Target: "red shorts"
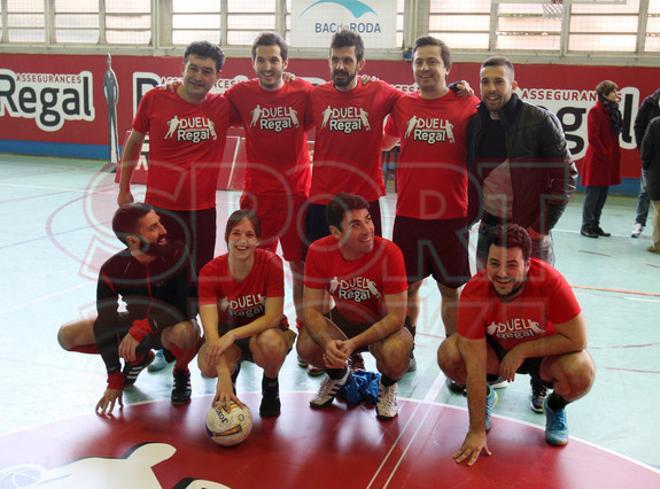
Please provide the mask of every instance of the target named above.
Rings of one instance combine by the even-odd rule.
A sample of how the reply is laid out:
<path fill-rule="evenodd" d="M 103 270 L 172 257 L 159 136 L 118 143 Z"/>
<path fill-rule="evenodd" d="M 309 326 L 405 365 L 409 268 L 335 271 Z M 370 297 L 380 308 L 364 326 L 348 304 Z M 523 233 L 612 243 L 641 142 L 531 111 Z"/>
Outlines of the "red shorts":
<path fill-rule="evenodd" d="M 303 261 L 303 241 L 305 216 L 304 216 L 306 197 L 301 194 L 280 196 L 260 196 L 245 193 L 241 196 L 240 203 L 241 209 L 251 209 L 255 211 L 260 220 L 262 230 L 262 234 L 260 247 L 276 252 L 278 242 L 281 244 L 284 260 L 289 262 Z"/>
<path fill-rule="evenodd" d="M 452 219 L 424 220 L 400 216 L 396 216 L 393 231 L 393 240 L 399 247 L 403 254 L 408 279 L 408 283 L 415 283 L 431 274 L 439 284 L 452 288 L 458 288 L 467 282 L 470 277 L 468 254 L 468 232 L 465 218 Z"/>

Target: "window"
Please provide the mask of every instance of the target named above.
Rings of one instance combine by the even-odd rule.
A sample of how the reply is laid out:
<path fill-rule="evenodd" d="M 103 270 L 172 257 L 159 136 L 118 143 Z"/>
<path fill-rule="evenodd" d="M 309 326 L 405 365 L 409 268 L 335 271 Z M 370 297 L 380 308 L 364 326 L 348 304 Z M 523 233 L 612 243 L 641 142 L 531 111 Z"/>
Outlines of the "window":
<path fill-rule="evenodd" d="M 568 46 L 569 51 L 630 52 L 634 52 L 636 48 L 639 5 L 639 0 L 625 0 L 613 1 L 608 2 L 574 3 L 571 7 L 571 19 Z"/>
<path fill-rule="evenodd" d="M 207 40 L 218 45 L 221 41 L 221 4 L 220 0 L 173 0 L 172 25 L 172 43 L 176 45 L 186 45 L 194 41 Z"/>
<path fill-rule="evenodd" d="M 491 1 L 477 0 L 468 1 L 462 0 L 431 0 L 430 4 L 429 27 L 429 34 L 438 37 L 449 45 L 451 49 L 470 49 L 487 50 L 489 45 Z"/>
<path fill-rule="evenodd" d="M 7 0 L 7 13 L 6 17 L 7 21 L 6 30 L 8 42 L 25 43 L 42 43 L 46 42 L 45 18 L 45 7 L 44 0 Z"/>
<path fill-rule="evenodd" d="M 152 41 L 152 19 L 151 4 L 149 0 L 105 0 L 105 23 L 106 27 L 105 34 L 105 39 L 108 44 L 141 45 L 149 45 Z"/>

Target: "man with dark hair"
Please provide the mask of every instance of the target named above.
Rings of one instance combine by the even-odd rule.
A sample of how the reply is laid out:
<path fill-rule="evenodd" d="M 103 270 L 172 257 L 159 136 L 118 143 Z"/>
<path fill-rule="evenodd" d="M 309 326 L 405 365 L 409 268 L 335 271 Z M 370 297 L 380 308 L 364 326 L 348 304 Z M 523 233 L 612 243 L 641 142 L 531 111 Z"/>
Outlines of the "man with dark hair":
<path fill-rule="evenodd" d="M 595 365 L 586 350 L 587 342 L 586 324 L 579 305 L 570 286 L 559 272 L 542 260 L 531 258 L 532 241 L 523 227 L 513 224 L 493 228 L 488 237 L 488 255 L 485 269 L 470 279 L 461 296 L 458 312 L 458 332 L 443 341 L 438 353 L 438 362 L 445 375 L 467 385 L 469 417 L 469 430 L 461 447 L 452 455 L 457 462 L 467 461 L 468 465 L 474 464 L 483 449 L 490 456 L 486 436 L 491 426 L 491 413 L 497 401 L 497 393 L 487 382 L 487 378 L 500 376 L 512 382 L 516 373 L 528 374 L 539 382 L 554 388 L 554 392 L 543 401 L 546 418 L 545 438 L 548 444 L 561 447 L 568 442 L 568 430 L 565 409 L 567 404 L 582 397 L 589 391 L 595 377 Z"/>
<path fill-rule="evenodd" d="M 470 277 L 467 244 L 467 199 L 466 130 L 469 119 L 476 111 L 479 99 L 473 96 L 461 97 L 448 87 L 447 80 L 451 67 L 451 54 L 448 46 L 442 41 L 431 36 L 422 36 L 415 41 L 412 64 L 413 74 L 419 88 L 419 93 L 404 96 L 397 101 L 385 129 L 384 146 L 387 150 L 400 141 L 401 149 L 397 166 L 397 206 L 392 240 L 403 250 L 408 280 L 408 303 L 406 320 L 414 333 L 419 313 L 419 290 L 425 277 L 433 275 L 441 294 L 441 312 L 446 334 L 451 336 L 456 330 L 456 309 L 461 288 Z"/>
<path fill-rule="evenodd" d="M 642 143 L 648 126 L 651 120 L 660 115 L 660 87 L 652 94 L 645 97 L 640 106 L 635 119 L 634 126 L 635 141 L 638 149 L 641 152 Z M 647 173 L 642 164 L 640 179 L 640 188 L 637 205 L 635 222 L 631 234 L 631 238 L 638 238 L 646 225 L 650 205 L 650 201 L 647 191 Z"/>
<path fill-rule="evenodd" d="M 210 96 L 209 92 L 216 82 L 224 61 L 224 54 L 218 46 L 203 41 L 191 43 L 185 51 L 183 81 L 174 91 L 162 90 L 151 90 L 142 98 L 133 121 L 133 128 L 125 146 L 121 166 L 121 176 L 117 201 L 120 206 L 134 201 L 129 183 L 138 160 L 145 135 L 149 132 L 149 167 L 145 201 L 156 208 L 173 239 L 182 241 L 189 247 L 196 273 L 213 257 L 216 239 L 216 208 L 215 199 L 218 176 L 225 145 L 227 128 L 237 119 L 225 97 Z"/>
<path fill-rule="evenodd" d="M 116 235 L 128 247 L 107 260 L 100 269 L 97 291 L 97 317 L 78 321 L 62 326 L 58 333 L 58 341 L 65 350 L 101 354 L 108 373 L 108 386 L 95 408 L 102 414 L 112 412 L 117 401 L 123 407 L 122 394 L 124 388 L 133 385 L 138 375 L 155 357 L 150 349 L 164 347 L 177 359 L 173 371 L 174 381 L 171 399 L 174 405 L 189 403 L 191 393 L 189 363 L 197 353 L 200 338 L 199 329 L 194 320 L 196 309 L 189 290 L 190 260 L 185 247 L 179 242 L 170 241 L 157 213 L 149 204 L 135 203 L 118 208 L 113 218 L 112 227 Z M 126 304 L 126 312 L 119 312 L 120 301 Z M 123 370 L 119 358 L 124 358 Z"/>
<path fill-rule="evenodd" d="M 555 115 L 546 110 L 522 101 L 513 91 L 518 87 L 512 63 L 504 57 L 496 56 L 484 60 L 480 71 L 481 103 L 468 125 L 468 220 L 469 226 L 481 218 L 477 248 L 477 268 L 483 270 L 488 252 L 487 236 L 494 226 L 505 223 L 514 223 L 526 228 L 532 240 L 532 256 L 554 264 L 554 254 L 551 231 L 558 221 L 576 187 L 577 170 L 572 160 L 560 122 Z M 541 413 L 547 391 L 541 384 L 532 383 L 532 409 Z"/>
<path fill-rule="evenodd" d="M 283 256 L 290 266 L 293 279 L 293 300 L 296 310 L 298 328 L 302 325 L 302 297 L 304 268 L 302 226 L 304 208 L 309 192 L 311 169 L 306 130 L 309 124 L 308 105 L 312 85 L 300 78 L 284 83 L 283 73 L 288 63 L 288 49 L 286 41 L 276 33 L 266 32 L 257 36 L 252 47 L 252 62 L 256 78 L 236 84 L 226 92 L 226 96 L 240 116 L 246 134 L 247 165 L 240 207 L 254 209 L 262 224 L 263 230 L 260 246 L 275 253 L 279 241 L 282 248 Z"/>
<path fill-rule="evenodd" d="M 317 395 L 309 402 L 312 408 L 321 408 L 331 405 L 338 391 L 347 382 L 351 373 L 347 363 L 352 353 L 367 350 L 375 356 L 377 368 L 381 373 L 376 411 L 379 419 L 391 419 L 398 414 L 396 382 L 405 374 L 412 345 L 412 335 L 404 328 L 407 288 L 402 252 L 392 242 L 374 235 L 374 225 L 371 219 L 368 202 L 360 196 L 340 193 L 327 204 L 327 217 L 331 234 L 312 243 L 307 254 L 304 288 L 304 307 L 305 327 L 300 334 L 297 345 L 298 354 L 308 363 L 325 369 L 328 376 L 323 382 Z M 335 306 L 331 311 L 327 311 L 326 292 L 333 298 Z"/>
<path fill-rule="evenodd" d="M 468 162 L 471 180 L 469 184 L 470 198 L 469 217 L 472 224 L 481 218 L 481 222 L 477 252 L 478 266 L 483 267 L 487 253 L 485 237 L 490 228 L 504 222 L 516 223 L 526 228 L 532 239 L 532 256 L 554 263 L 551 231 L 563 213 L 576 185 L 577 170 L 572 160 L 560 122 L 551 112 L 522 101 L 514 92 L 518 85 L 511 62 L 502 56 L 485 59 L 480 70 L 481 100 L 477 113 L 471 119 L 468 130 Z"/>
<path fill-rule="evenodd" d="M 315 128 L 314 161 L 309 204 L 305 224 L 305 231 L 308 244 L 329 234 L 325 216 L 325 207 L 336 193 L 345 192 L 359 195 L 368 201 L 376 235 L 382 235 L 379 197 L 385 194 L 382 170 L 381 149 L 383 122 L 402 93 L 382 80 L 359 83 L 357 77 L 365 65 L 363 41 L 358 33 L 343 29 L 334 34 L 329 51 L 329 64 L 331 81 L 315 88 L 311 95 L 311 114 Z"/>
<path fill-rule="evenodd" d="M 646 178 L 648 197 L 653 207 L 653 211 L 652 222 L 653 226 L 652 233 L 652 243 L 647 249 L 647 251 L 660 254 L 660 116 L 651 120 L 647 127 L 645 135 L 642 142 L 640 155 L 642 159 L 642 167 L 646 174 Z"/>

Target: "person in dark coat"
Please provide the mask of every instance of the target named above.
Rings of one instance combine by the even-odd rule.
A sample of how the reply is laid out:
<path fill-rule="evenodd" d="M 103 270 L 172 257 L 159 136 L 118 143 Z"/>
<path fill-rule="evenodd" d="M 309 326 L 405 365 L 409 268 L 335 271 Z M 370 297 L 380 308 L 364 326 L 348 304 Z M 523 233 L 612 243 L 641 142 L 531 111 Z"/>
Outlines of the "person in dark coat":
<path fill-rule="evenodd" d="M 641 147 L 644 135 L 651 120 L 656 117 L 660 116 L 660 88 L 650 95 L 644 98 L 639 108 L 634 124 L 635 141 L 637 146 L 641 153 Z M 635 222 L 631 234 L 631 238 L 638 238 L 641 234 L 646 224 L 649 207 L 649 200 L 646 189 L 646 173 L 642 167 L 640 178 L 640 189 L 637 204 Z"/>
<path fill-rule="evenodd" d="M 609 237 L 611 234 L 604 231 L 600 226 L 601 213 L 606 201 L 610 185 L 615 185 L 621 183 L 620 172 L 620 155 L 619 138 L 622 128 L 622 116 L 619 110 L 620 93 L 617 84 L 609 80 L 603 80 L 595 87 L 598 98 L 596 105 L 589 110 L 588 117 L 588 140 L 589 144 L 584 161 L 582 176 L 582 183 L 585 187 L 585 198 L 583 206 L 583 217 L 581 231 L 582 235 L 590 238 Z"/>
<path fill-rule="evenodd" d="M 653 222 L 653 232 L 652 236 L 653 244 L 647 248 L 647 252 L 660 253 L 660 116 L 653 119 L 649 124 L 642 142 L 641 151 L 642 167 L 646 174 L 647 194 L 654 210 Z"/>

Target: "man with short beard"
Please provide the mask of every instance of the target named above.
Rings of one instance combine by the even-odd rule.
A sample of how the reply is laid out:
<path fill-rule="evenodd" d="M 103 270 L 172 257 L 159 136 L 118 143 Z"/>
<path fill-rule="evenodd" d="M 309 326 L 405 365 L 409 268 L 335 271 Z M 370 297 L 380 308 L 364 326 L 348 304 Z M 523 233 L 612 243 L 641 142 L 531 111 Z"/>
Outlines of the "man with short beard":
<path fill-rule="evenodd" d="M 381 80 L 372 81 L 366 84 L 358 83 L 357 75 L 365 66 L 363 41 L 359 34 L 345 29 L 336 33 L 332 39 L 329 54 L 329 66 L 332 80 L 315 88 L 311 95 L 311 114 L 316 131 L 310 197 L 305 226 L 307 244 L 328 235 L 329 230 L 325 217 L 325 207 L 335 194 L 341 192 L 355 194 L 367 200 L 376 235 L 382 236 L 379 197 L 385 194 L 382 170 L 381 153 L 383 122 L 403 93 Z"/>
<path fill-rule="evenodd" d="M 197 353 L 200 340 L 199 328 L 195 322 L 196 306 L 189 289 L 190 259 L 186 249 L 181 242 L 170 242 L 158 215 L 150 205 L 140 203 L 126 204 L 116 211 L 112 221 L 112 228 L 116 235 L 127 247 L 107 260 L 100 269 L 97 290 L 97 317 L 78 321 L 62 326 L 58 333 L 58 341 L 65 350 L 86 353 L 100 353 L 106 366 L 108 377 L 107 387 L 95 410 L 103 414 L 112 412 L 117 401 L 123 407 L 122 394 L 125 387 L 133 385 L 138 375 L 154 358 L 151 348 L 165 348 L 177 359 L 173 370 L 174 382 L 171 399 L 174 405 L 189 403 L 191 393 L 189 363 Z M 120 300 L 125 304 L 125 312 L 119 312 Z M 124 358 L 123 370 L 119 358 Z"/>
<path fill-rule="evenodd" d="M 473 277 L 466 285 L 459 302 L 457 332 L 443 341 L 438 353 L 439 366 L 448 377 L 467 386 L 469 430 L 462 445 L 452 456 L 456 461 L 474 464 L 482 450 L 490 455 L 486 435 L 491 426 L 491 415 L 498 398 L 495 390 L 487 384 L 487 374 L 499 376 L 511 382 L 517 373 L 528 374 L 538 382 L 555 390 L 542 402 L 546 417 L 545 438 L 547 443 L 554 446 L 567 445 L 569 437 L 565 407 L 588 393 L 594 379 L 596 367 L 587 351 L 587 328 L 580 306 L 570 286 L 560 273 L 544 261 L 531 257 L 532 242 L 526 230 L 517 224 L 495 226 L 487 238 L 488 252 L 485 269 Z"/>

